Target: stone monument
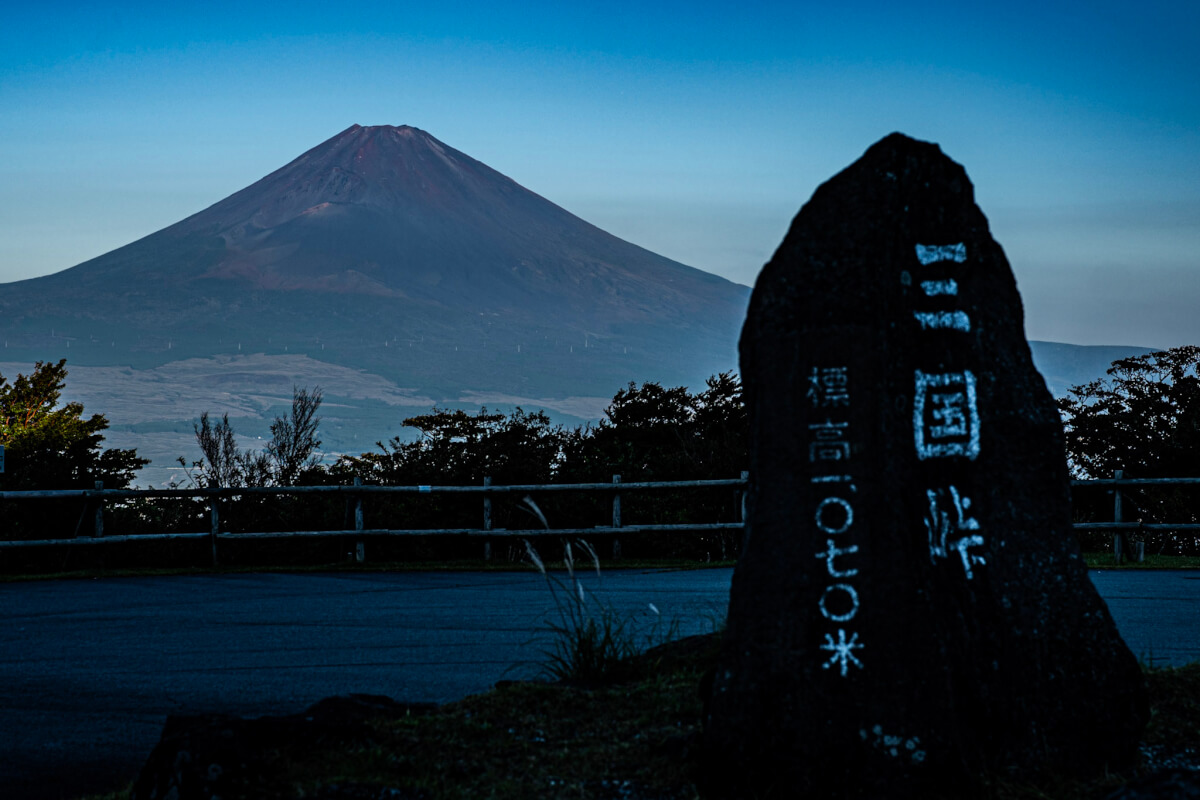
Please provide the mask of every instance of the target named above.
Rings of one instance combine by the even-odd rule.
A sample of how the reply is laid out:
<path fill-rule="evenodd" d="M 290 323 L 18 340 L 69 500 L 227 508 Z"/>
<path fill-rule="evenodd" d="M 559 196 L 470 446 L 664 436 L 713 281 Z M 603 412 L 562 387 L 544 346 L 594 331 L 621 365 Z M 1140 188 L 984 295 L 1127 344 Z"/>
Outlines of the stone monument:
<path fill-rule="evenodd" d="M 740 344 L 741 368 L 751 426 L 751 473 L 745 546 L 733 580 L 727 630 L 705 722 L 702 794 L 712 798 L 815 797 L 963 797 L 980 774 L 1028 777 L 1045 770 L 1081 775 L 1130 765 L 1148 712 L 1140 670 L 1086 573 L 1071 526 L 1069 484 L 1060 418 L 1024 338 L 1022 307 L 1012 271 L 977 205 L 965 170 L 932 145 L 893 133 L 816 191 L 757 280 Z"/>

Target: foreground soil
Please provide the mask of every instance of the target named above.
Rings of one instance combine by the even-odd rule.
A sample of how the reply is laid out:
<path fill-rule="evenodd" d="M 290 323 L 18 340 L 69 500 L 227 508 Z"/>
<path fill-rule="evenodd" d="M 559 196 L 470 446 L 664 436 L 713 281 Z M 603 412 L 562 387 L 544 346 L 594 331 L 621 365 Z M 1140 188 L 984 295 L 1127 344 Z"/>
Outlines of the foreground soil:
<path fill-rule="evenodd" d="M 695 798 L 696 743 L 701 727 L 702 704 L 698 689 L 704 672 L 715 663 L 719 644 L 716 634 L 689 638 L 658 647 L 628 662 L 628 668 L 607 684 L 503 683 L 492 691 L 422 713 L 370 722 L 370 735 L 352 742 L 315 742 L 303 748 L 272 752 L 266 765 L 240 781 L 232 796 L 296 798 L 374 798 L 438 800 L 445 798 L 596 798 L 655 799 Z M 1173 767 L 1200 768 L 1200 667 L 1200 663 L 1181 668 L 1147 670 L 1146 675 L 1152 706 L 1152 720 L 1144 736 L 1142 769 L 1128 775 L 1110 775 L 1090 781 L 1070 781 L 1051 775 L 1038 782 L 1018 784 L 984 778 L 978 796 L 1010 800 L 1103 798 L 1152 772 Z M 128 797 L 128 789 L 104 797 Z"/>

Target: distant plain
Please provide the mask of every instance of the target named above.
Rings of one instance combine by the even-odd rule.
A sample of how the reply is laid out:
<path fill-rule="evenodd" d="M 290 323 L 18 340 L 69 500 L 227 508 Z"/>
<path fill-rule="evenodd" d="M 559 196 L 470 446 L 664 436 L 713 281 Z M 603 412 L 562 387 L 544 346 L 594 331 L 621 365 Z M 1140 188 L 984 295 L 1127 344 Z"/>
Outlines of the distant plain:
<path fill-rule="evenodd" d="M 459 397 L 436 399 L 411 388 L 401 387 L 379 375 L 302 356 L 257 354 L 189 358 L 146 369 L 116 366 L 67 365 L 68 373 L 63 402 L 83 402 L 86 414 L 102 413 L 109 421 L 104 447 L 134 448 L 153 463 L 140 473 L 138 483 L 143 486 L 161 486 L 172 479 L 183 480 L 186 473 L 176 460 L 181 457 L 190 462 L 201 457 L 194 440 L 193 423 L 205 411 L 216 418 L 227 413 L 243 447 L 260 448 L 269 436 L 270 421 L 289 407 L 294 387 L 321 388 L 325 396 L 320 412 L 323 455 L 328 462 L 343 454 L 355 455 L 375 449 L 376 442 L 416 434 L 403 428 L 403 419 L 428 412 L 434 405 L 476 410 L 480 407 L 544 409 L 557 421 L 571 426 L 600 418 L 611 397 L 568 396 L 561 398 L 537 398 L 464 390 Z M 10 379 L 33 370 L 30 363 L 0 361 L 0 375 Z"/>
<path fill-rule="evenodd" d="M 600 420 L 613 395 L 572 395 L 565 384 L 556 396 L 527 396 L 470 388 L 467 375 L 462 390 L 449 394 L 403 386 L 383 375 L 302 355 L 253 353 L 182 359 L 147 368 L 67 364 L 68 374 L 63 401 L 83 401 L 87 414 L 103 413 L 110 422 L 104 446 L 135 449 L 153 463 L 139 473 L 138 485 L 160 487 L 172 480 L 184 480 L 187 472 L 177 463 L 180 456 L 189 462 L 199 458 L 192 425 L 204 411 L 216 417 L 227 413 L 243 447 L 259 448 L 268 437 L 270 421 L 289 407 L 294 387 L 324 390 L 320 429 L 324 459 L 329 463 L 342 454 L 359 455 L 396 436 L 411 440 L 417 432 L 403 427 L 403 420 L 437 407 L 461 408 L 473 413 L 482 405 L 506 411 L 520 405 L 525 411 L 544 410 L 555 422 L 572 427 Z M 1072 386 L 1101 377 L 1112 360 L 1146 352 L 1145 348 L 1086 346 L 1031 341 L 1034 360 L 1054 395 L 1061 396 Z M 0 360 L 0 375 L 10 379 L 31 371 L 33 363 Z M 612 394 L 624 387 L 614 384 Z"/>

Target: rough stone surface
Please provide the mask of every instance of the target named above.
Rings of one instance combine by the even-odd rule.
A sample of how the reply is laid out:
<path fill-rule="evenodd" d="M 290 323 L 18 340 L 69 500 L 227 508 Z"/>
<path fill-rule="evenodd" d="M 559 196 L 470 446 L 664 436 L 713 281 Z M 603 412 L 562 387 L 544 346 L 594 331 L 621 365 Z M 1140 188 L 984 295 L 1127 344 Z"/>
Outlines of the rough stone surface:
<path fill-rule="evenodd" d="M 1200 800 L 1200 772 L 1186 769 L 1176 769 L 1153 773 L 1131 782 L 1114 792 L 1106 796 L 1104 800 Z"/>
<path fill-rule="evenodd" d="M 966 172 L 934 146 L 893 133 L 816 191 L 757 280 L 740 344 L 742 374 L 752 429 L 747 541 L 733 581 L 726 640 L 714 681 L 706 727 L 703 790 L 709 797 L 902 797 L 962 793 L 980 772 L 1027 777 L 1044 769 L 1077 774 L 1127 766 L 1134 760 L 1148 710 L 1140 671 L 1088 577 L 1070 526 L 1069 486 L 1059 417 L 1024 339 L 1022 308 L 1012 272 L 975 200 Z"/>
<path fill-rule="evenodd" d="M 387 697 L 368 695 L 326 698 L 298 715 L 245 719 L 226 715 L 168 716 L 162 736 L 133 785 L 132 800 L 217 800 L 221 798 L 282 796 L 278 777 L 281 767 L 321 754 L 330 744 L 352 742 L 370 743 L 372 736 L 369 720 L 398 718 L 413 713 L 426 713 L 435 706 L 399 704 Z M 417 797 L 394 790 L 348 784 L 324 788 L 319 797 L 391 800 Z"/>

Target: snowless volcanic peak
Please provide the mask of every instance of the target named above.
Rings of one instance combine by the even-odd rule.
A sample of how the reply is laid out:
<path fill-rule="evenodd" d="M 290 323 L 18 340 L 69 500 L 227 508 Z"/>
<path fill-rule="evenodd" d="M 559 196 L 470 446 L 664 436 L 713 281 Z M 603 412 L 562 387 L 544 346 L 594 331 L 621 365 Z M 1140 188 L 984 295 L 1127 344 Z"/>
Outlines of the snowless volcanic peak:
<path fill-rule="evenodd" d="M 247 289 L 359 294 L 427 301 L 483 312 L 532 311 L 557 315 L 603 311 L 609 321 L 691 311 L 744 291 L 724 280 L 677 263 L 609 235 L 418 128 L 354 125 L 246 188 L 171 227 L 76 268 L 84 281 L 99 273 L 173 282 L 204 280 L 230 281 Z"/>
<path fill-rule="evenodd" d="M 258 226 L 267 227 L 280 224 L 322 203 L 343 204 L 383 208 L 421 205 L 446 208 L 451 186 L 478 188 L 495 181 L 512 183 L 499 173 L 445 145 L 424 131 L 408 126 L 364 126 L 354 125 L 243 191 L 209 209 L 229 223 L 243 222 L 248 213 Z"/>
<path fill-rule="evenodd" d="M 243 189 L 166 229 L 55 275 L 8 285 L 0 293 L 0 328 L 10 340 L 37 344 L 45 333 L 56 340 L 79 320 L 79 337 L 108 342 L 114 354 L 124 336 L 138 349 L 170 348 L 163 357 L 176 357 L 182 341 L 199 356 L 262 338 L 268 350 L 281 342 L 331 354 L 330 336 L 356 349 L 388 332 L 415 354 L 421 342 L 435 342 L 446 351 L 479 355 L 471 369 L 498 371 L 493 354 L 500 341 L 526 356 L 535 343 L 565 352 L 563 364 L 543 358 L 541 372 L 577 368 L 572 348 L 579 344 L 592 358 L 599 340 L 608 344 L 612 377 L 666 380 L 666 372 L 619 359 L 635 356 L 647 363 L 734 364 L 711 354 L 733 352 L 749 289 L 670 260 L 612 236 L 416 127 L 352 126 Z M 449 364 L 436 359 L 427 363 L 450 385 Z M 505 366 L 504 374 L 519 383 L 523 374 Z M 579 375 L 599 374 L 594 367 L 578 368 Z M 386 357 L 400 359 L 389 343 Z"/>

